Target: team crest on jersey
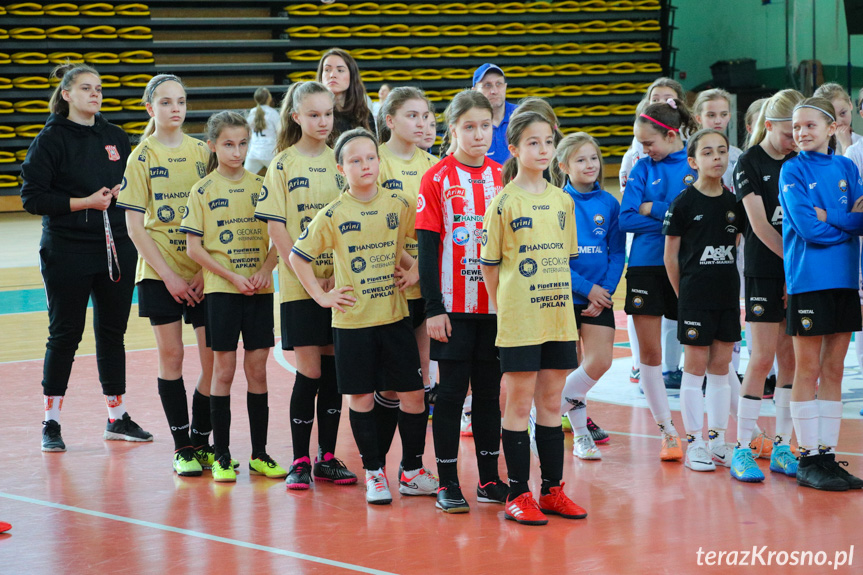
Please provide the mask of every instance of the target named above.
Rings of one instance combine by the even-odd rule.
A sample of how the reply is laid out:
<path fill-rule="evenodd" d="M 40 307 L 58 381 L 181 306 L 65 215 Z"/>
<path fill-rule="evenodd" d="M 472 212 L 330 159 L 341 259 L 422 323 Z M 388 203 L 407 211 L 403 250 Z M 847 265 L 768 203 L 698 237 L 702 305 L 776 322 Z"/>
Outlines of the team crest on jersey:
<path fill-rule="evenodd" d="M 559 226 L 561 230 L 565 230 L 566 218 L 566 213 L 563 211 L 558 211 L 557 215 L 558 221 Z"/>
<path fill-rule="evenodd" d="M 261 191 L 258 196 L 257 199 L 258 202 L 262 201 L 266 199 L 268 195 L 268 190 L 266 186 L 262 186 Z"/>
<path fill-rule="evenodd" d="M 466 194 L 465 188 L 458 186 L 453 186 L 444 191 L 443 195 L 445 200 L 449 200 L 455 197 L 459 197 L 464 198 Z"/>
<path fill-rule="evenodd" d="M 845 193 L 848 189 L 848 184 L 846 180 L 842 179 L 839 182 L 838 186 L 841 192 Z"/>
<path fill-rule="evenodd" d="M 511 221 L 510 225 L 513 231 L 514 232 L 520 229 L 525 228 L 532 228 L 532 217 L 520 217 Z"/>
<path fill-rule="evenodd" d="M 164 178 L 169 178 L 169 172 L 168 168 L 162 167 L 151 167 L 149 170 L 149 175 L 151 179 L 163 177 Z"/>
<path fill-rule="evenodd" d="M 691 174 L 687 174 L 683 179 L 684 184 L 689 185 L 691 185 L 695 180 L 694 176 Z"/>
<path fill-rule="evenodd" d="M 482 246 L 486 246 L 488 241 L 488 233 L 486 229 L 483 229 L 481 235 L 481 242 Z"/>
<path fill-rule="evenodd" d="M 172 221 L 175 216 L 175 212 L 170 206 L 164 205 L 159 208 L 157 212 L 157 216 L 160 221 L 164 223 L 168 223 Z"/>
<path fill-rule="evenodd" d="M 253 207 L 256 207 L 259 200 L 259 194 L 257 193 L 251 193 L 250 196 L 251 202 Z"/>
<path fill-rule="evenodd" d="M 520 274 L 524 277 L 532 277 L 537 272 L 538 266 L 534 259 L 526 258 L 520 262 L 519 267 Z"/>
<path fill-rule="evenodd" d="M 598 226 L 603 226 L 605 221 L 605 219 L 603 215 L 598 213 L 597 215 L 596 213 L 593 219 L 594 223 Z"/>
<path fill-rule="evenodd" d="M 421 194 L 419 194 L 417 200 L 417 213 L 419 213 L 423 211 L 426 205 L 425 197 Z"/>
<path fill-rule="evenodd" d="M 229 244 L 233 239 L 233 233 L 229 230 L 225 230 L 220 233 L 219 238 L 222 244 Z"/>
<path fill-rule="evenodd" d="M 335 173 L 335 179 L 337 188 L 340 190 L 344 189 L 345 185 L 345 179 L 342 175 L 337 173 L 336 175 Z"/>
<path fill-rule="evenodd" d="M 365 270 L 366 266 L 365 260 L 362 257 L 358 256 L 351 261 L 351 268 L 354 273 L 360 273 Z"/>
<path fill-rule="evenodd" d="M 304 230 L 302 230 L 302 232 L 298 239 L 298 240 L 302 240 L 306 238 L 308 235 L 308 227 Z"/>
<path fill-rule="evenodd" d="M 691 340 L 695 340 L 697 339 L 699 334 L 697 329 L 691 327 L 686 330 L 685 334 L 687 339 Z"/>
<path fill-rule="evenodd" d="M 301 232 L 305 233 L 308 228 L 308 224 L 311 223 L 312 219 L 311 217 L 306 216 L 301 219 L 300 224 Z"/>
<path fill-rule="evenodd" d="M 458 227 L 453 230 L 452 235 L 452 239 L 456 245 L 463 246 L 470 242 L 470 233 L 466 228 L 462 227 Z"/>
<path fill-rule="evenodd" d="M 361 232 L 361 223 L 356 221 L 348 221 L 339 225 L 339 229 L 340 233 L 344 235 L 346 233 L 354 231 Z"/>
<path fill-rule="evenodd" d="M 202 162 L 197 160 L 196 165 L 196 169 L 199 177 L 202 178 L 206 176 L 206 165 Z"/>
<path fill-rule="evenodd" d="M 394 213 L 388 213 L 386 217 L 387 225 L 388 229 L 394 230 L 399 227 L 399 219 L 398 214 L 393 212 Z"/>
<path fill-rule="evenodd" d="M 801 325 L 805 331 L 808 331 L 812 329 L 814 323 L 812 319 L 808 317 L 804 317 L 802 318 L 801 319 Z"/>
<path fill-rule="evenodd" d="M 757 317 L 759 317 L 763 315 L 765 311 L 764 307 L 760 304 L 755 304 L 751 306 L 751 310 L 753 314 Z"/>
<path fill-rule="evenodd" d="M 293 192 L 295 189 L 303 187 L 304 188 L 309 188 L 309 179 L 305 177 L 298 177 L 288 180 L 288 193 Z"/>
<path fill-rule="evenodd" d="M 643 307 L 644 303 L 644 299 L 640 296 L 636 296 L 632 298 L 632 303 L 635 308 L 639 308 Z"/>
<path fill-rule="evenodd" d="M 109 161 L 120 161 L 121 157 L 115 145 L 106 145 L 105 148 L 108 154 Z"/>
<path fill-rule="evenodd" d="M 382 185 L 385 189 L 394 190 L 403 190 L 403 185 L 401 180 L 394 179 L 390 179 L 385 181 Z"/>
<path fill-rule="evenodd" d="M 726 212 L 726 219 L 728 223 L 734 223 L 736 219 L 736 215 L 734 211 L 730 210 Z"/>
<path fill-rule="evenodd" d="M 226 198 L 217 198 L 217 199 L 210 201 L 208 205 L 211 211 L 222 207 L 226 208 L 229 207 L 229 200 Z"/>

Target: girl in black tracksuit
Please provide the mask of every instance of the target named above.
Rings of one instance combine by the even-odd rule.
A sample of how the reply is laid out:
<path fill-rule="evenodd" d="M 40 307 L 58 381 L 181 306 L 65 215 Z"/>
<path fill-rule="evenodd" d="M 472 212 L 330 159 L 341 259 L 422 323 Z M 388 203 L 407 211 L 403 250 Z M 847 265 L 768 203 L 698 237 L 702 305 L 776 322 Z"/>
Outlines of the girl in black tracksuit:
<path fill-rule="evenodd" d="M 116 197 L 122 185 L 126 160 L 130 152 L 130 142 L 123 130 L 107 122 L 99 112 L 102 102 L 101 81 L 97 72 L 86 65 L 64 65 L 53 72 L 61 81 L 50 101 L 52 113 L 42 131 L 33 141 L 22 166 L 22 201 L 27 212 L 43 216 L 43 230 L 40 247 L 40 266 L 47 294 L 49 313 L 49 335 L 43 369 L 43 387 L 45 411 L 42 451 L 66 451 L 60 432 L 59 412 L 66 390 L 75 353 L 83 333 L 88 302 L 92 295 L 97 366 L 110 417 L 103 438 L 132 441 L 152 441 L 152 436 L 132 421 L 122 405 L 126 381 L 124 338 L 131 305 L 137 253 L 127 234 L 123 211 L 116 207 Z"/>

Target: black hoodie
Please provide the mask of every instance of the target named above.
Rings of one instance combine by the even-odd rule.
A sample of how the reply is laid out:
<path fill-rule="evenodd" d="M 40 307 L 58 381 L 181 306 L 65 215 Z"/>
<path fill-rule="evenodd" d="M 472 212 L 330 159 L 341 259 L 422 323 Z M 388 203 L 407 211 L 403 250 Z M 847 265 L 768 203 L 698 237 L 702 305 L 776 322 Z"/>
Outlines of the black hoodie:
<path fill-rule="evenodd" d="M 130 139 L 122 129 L 108 122 L 101 114 L 96 114 L 93 127 L 77 124 L 60 115 L 52 114 L 43 129 L 32 142 L 21 168 L 23 181 L 21 192 L 24 209 L 30 213 L 43 216 L 43 230 L 41 246 L 63 252 L 90 253 L 105 252 L 105 234 L 102 214 L 97 210 L 88 209 L 75 212 L 70 211 L 70 198 L 85 198 L 103 187 L 112 188 L 123 181 L 127 158 L 131 152 Z M 116 244 L 129 241 L 123 210 L 117 207 L 114 199 L 107 211 Z"/>

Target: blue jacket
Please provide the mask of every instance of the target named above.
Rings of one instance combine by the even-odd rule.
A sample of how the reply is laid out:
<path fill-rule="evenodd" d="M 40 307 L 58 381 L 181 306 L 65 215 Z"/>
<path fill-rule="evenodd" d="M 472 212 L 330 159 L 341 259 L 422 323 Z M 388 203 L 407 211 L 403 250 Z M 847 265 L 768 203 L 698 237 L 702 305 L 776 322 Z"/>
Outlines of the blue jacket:
<path fill-rule="evenodd" d="M 697 179 L 697 172 L 689 168 L 685 148 L 657 162 L 649 157 L 644 157 L 637 162 L 630 173 L 621 204 L 620 230 L 634 233 L 629 256 L 628 267 L 649 266 L 665 266 L 663 261 L 665 239 L 662 233 L 663 220 L 670 204 L 686 187 Z M 654 202 L 649 216 L 640 215 L 638 211 L 641 204 L 647 202 Z"/>
<path fill-rule="evenodd" d="M 620 204 L 609 192 L 602 190 L 598 182 L 594 186 L 593 190 L 584 194 L 580 193 L 567 181 L 564 190 L 573 198 L 575 205 L 575 218 L 578 237 L 579 257 L 570 261 L 571 279 L 574 305 L 589 304 L 587 297 L 594 284 L 598 285 L 613 294 L 617 287 L 622 274 L 625 261 L 625 234 L 619 228 Z"/>
<path fill-rule="evenodd" d="M 780 200 L 783 210 L 783 249 L 787 288 L 789 295 L 821 290 L 843 288 L 858 289 L 860 247 L 856 236 L 863 233 L 863 213 L 848 213 L 856 200 L 863 196 L 863 184 L 856 166 L 847 158 L 834 155 L 804 151 L 783 164 L 780 176 Z M 827 222 L 818 221 L 814 206 L 827 210 Z"/>
<path fill-rule="evenodd" d="M 493 127 L 493 138 L 491 146 L 486 155 L 498 163 L 502 165 L 511 157 L 508 147 L 506 133 L 512 113 L 517 109 L 517 105 L 506 102 L 505 105 L 504 117 L 499 125 Z"/>

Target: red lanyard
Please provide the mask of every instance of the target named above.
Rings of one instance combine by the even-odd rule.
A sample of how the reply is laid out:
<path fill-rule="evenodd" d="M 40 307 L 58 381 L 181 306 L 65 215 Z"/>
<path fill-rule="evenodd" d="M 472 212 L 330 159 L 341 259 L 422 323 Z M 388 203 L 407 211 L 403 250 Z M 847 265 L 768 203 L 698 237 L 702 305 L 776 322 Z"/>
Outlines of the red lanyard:
<path fill-rule="evenodd" d="M 118 283 L 121 278 L 121 273 L 119 261 L 107 211 L 108 210 L 102 211 L 105 232 L 108 263 L 109 277 L 114 283 Z M 118 274 L 116 279 L 114 279 L 113 271 L 114 263 L 116 264 Z"/>

